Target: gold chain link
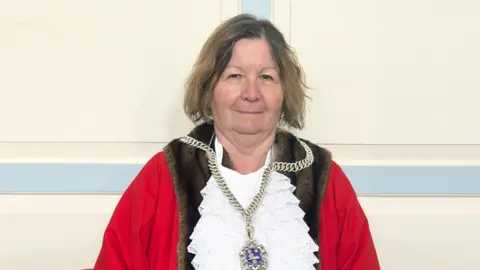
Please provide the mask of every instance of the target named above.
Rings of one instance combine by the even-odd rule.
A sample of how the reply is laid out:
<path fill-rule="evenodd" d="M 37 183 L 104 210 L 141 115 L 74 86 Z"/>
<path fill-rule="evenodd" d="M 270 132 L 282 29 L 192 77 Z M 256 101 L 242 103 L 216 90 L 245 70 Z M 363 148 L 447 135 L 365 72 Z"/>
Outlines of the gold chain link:
<path fill-rule="evenodd" d="M 308 167 L 313 163 L 313 154 L 309 146 L 304 142 L 297 138 L 304 149 L 306 153 L 306 157 L 299 161 L 293 163 L 283 162 L 274 162 L 273 164 L 269 164 L 262 175 L 259 191 L 248 208 L 244 209 L 231 191 L 221 173 L 217 164 L 215 151 L 207 145 L 189 136 L 180 137 L 180 141 L 194 147 L 205 151 L 208 159 L 208 166 L 221 191 L 225 195 L 229 202 L 236 210 L 240 212 L 247 225 L 250 226 L 253 216 L 260 206 L 263 199 L 266 194 L 267 188 L 269 184 L 272 171 L 296 172 Z"/>

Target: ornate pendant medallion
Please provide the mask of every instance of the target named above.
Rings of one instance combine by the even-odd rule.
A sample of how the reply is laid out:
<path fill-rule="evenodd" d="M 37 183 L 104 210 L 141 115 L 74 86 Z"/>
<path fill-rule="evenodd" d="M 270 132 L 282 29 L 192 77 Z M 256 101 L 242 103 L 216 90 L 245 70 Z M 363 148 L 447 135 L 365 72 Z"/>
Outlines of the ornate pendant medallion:
<path fill-rule="evenodd" d="M 257 244 L 254 240 L 249 240 L 242 249 L 239 255 L 240 255 L 241 266 L 242 270 L 266 270 L 268 263 L 268 255 L 266 250 L 263 245 Z"/>

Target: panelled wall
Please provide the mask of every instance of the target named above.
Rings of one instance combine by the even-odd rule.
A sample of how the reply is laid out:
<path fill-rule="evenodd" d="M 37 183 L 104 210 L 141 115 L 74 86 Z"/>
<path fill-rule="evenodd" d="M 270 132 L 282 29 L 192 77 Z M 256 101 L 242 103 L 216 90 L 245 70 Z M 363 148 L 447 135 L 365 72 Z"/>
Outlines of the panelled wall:
<path fill-rule="evenodd" d="M 328 148 L 349 177 L 369 218 L 383 268 L 388 270 L 413 269 L 465 270 L 478 268 L 480 261 L 476 251 L 480 238 L 480 151 L 479 69 L 480 19 L 476 13 L 480 5 L 476 1 L 374 0 L 361 1 L 289 0 L 132 1 L 23 1 L 6 1 L 0 4 L 0 176 L 0 269 L 78 269 L 91 266 L 97 254 L 104 228 L 122 192 L 147 160 L 173 138 L 185 134 L 193 126 L 182 114 L 183 83 L 205 39 L 220 22 L 244 11 L 274 21 L 297 52 L 306 73 L 311 98 L 308 109 L 307 128 L 297 134 Z"/>

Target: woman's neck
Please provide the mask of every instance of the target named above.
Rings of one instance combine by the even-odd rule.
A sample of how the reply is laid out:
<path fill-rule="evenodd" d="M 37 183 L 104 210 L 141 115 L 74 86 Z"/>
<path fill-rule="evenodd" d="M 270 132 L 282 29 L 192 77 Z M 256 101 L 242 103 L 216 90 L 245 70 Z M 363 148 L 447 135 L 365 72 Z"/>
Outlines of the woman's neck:
<path fill-rule="evenodd" d="M 275 131 L 267 133 L 251 135 L 245 135 L 232 132 L 225 134 L 218 130 L 215 130 L 217 138 L 224 149 L 230 160 L 232 168 L 233 169 L 242 174 L 247 174 L 256 171 L 265 165 L 268 153 L 274 143 Z"/>

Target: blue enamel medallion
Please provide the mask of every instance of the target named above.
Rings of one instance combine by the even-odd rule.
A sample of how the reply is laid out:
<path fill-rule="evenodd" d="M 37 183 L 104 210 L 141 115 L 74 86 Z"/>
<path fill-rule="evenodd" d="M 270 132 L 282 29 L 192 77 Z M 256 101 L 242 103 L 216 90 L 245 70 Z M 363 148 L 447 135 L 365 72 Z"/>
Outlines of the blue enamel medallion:
<path fill-rule="evenodd" d="M 263 262 L 262 254 L 260 249 L 256 248 L 249 248 L 244 251 L 245 253 L 245 257 L 248 263 L 251 264 L 258 264 Z"/>

